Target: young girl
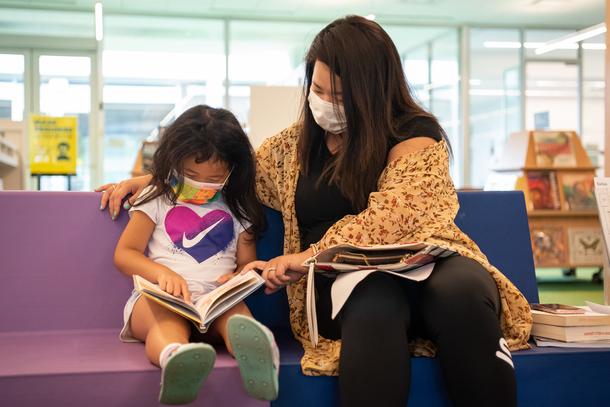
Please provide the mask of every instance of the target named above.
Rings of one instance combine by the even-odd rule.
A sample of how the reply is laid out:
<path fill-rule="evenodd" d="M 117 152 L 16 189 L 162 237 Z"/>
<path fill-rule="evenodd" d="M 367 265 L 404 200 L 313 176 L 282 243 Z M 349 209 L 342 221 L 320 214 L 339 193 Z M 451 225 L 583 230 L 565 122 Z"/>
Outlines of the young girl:
<path fill-rule="evenodd" d="M 235 117 L 226 110 L 200 105 L 185 111 L 166 131 L 154 156 L 151 184 L 129 211 L 131 217 L 117 245 L 114 260 L 118 270 L 129 276 L 136 274 L 160 286 L 164 291 L 190 302 L 194 302 L 241 271 L 242 267 L 256 258 L 255 240 L 264 222 L 264 216 L 255 194 L 255 165 L 252 147 Z M 191 325 L 187 320 L 133 291 L 125 307 L 124 326 L 119 338 L 124 342 L 143 341 L 149 361 L 163 369 L 159 400 L 166 404 L 182 404 L 194 401 L 202 384 L 212 370 L 215 358 L 215 350 L 207 343 L 188 343 L 193 339 Z M 207 336 L 222 338 L 227 348 L 236 358 L 247 393 L 258 399 L 272 400 L 277 397 L 278 352 L 271 331 L 254 320 L 245 303 L 241 302 L 211 323 Z"/>

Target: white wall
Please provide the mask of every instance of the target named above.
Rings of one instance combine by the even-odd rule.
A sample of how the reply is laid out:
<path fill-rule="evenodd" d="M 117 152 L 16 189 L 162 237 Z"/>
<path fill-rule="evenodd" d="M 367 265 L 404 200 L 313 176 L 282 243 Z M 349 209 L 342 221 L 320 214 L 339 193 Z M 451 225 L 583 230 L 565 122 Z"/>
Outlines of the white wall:
<path fill-rule="evenodd" d="M 251 142 L 255 149 L 267 138 L 276 134 L 296 121 L 299 115 L 302 91 L 301 87 L 291 86 L 251 86 L 250 93 L 250 102 L 249 127 L 248 134 Z"/>

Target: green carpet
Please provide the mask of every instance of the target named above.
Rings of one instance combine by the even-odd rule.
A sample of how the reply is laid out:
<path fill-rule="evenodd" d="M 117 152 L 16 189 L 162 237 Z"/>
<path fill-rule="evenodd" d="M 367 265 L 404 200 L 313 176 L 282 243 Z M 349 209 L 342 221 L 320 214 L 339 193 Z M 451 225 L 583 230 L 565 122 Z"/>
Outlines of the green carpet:
<path fill-rule="evenodd" d="M 602 304 L 604 303 L 603 284 L 599 283 L 593 283 L 591 280 L 593 273 L 597 271 L 597 268 L 581 268 L 577 269 L 575 277 L 565 277 L 560 269 L 555 269 L 546 268 L 542 269 L 536 269 L 536 273 L 539 291 L 540 303 L 561 303 L 571 305 L 584 305 L 586 300 Z"/>

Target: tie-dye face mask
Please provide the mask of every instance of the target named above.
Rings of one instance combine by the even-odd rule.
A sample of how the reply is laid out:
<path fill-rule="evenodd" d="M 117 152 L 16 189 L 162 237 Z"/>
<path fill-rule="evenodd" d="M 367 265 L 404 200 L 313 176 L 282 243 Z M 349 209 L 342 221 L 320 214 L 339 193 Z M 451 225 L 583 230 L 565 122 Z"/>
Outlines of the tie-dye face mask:
<path fill-rule="evenodd" d="M 182 178 L 182 182 L 179 181 L 179 177 L 175 175 L 172 178 L 170 182 L 173 189 L 177 194 L 180 187 L 182 185 L 181 191 L 178 195 L 177 200 L 181 202 L 197 205 L 203 205 L 207 203 L 216 201 L 220 195 L 220 192 L 226 183 L 232 171 L 232 169 L 222 183 L 210 183 L 200 182 L 189 178 L 183 175 Z"/>

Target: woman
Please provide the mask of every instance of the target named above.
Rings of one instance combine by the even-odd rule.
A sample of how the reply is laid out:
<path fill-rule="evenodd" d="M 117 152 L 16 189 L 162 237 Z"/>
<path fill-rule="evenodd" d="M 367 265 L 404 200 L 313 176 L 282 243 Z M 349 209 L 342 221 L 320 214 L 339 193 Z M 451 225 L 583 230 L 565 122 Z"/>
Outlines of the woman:
<path fill-rule="evenodd" d="M 526 349 L 532 319 L 526 299 L 486 258 L 474 243 L 453 222 L 458 209 L 457 196 L 449 174 L 449 148 L 446 136 L 436 119 L 418 106 L 409 92 L 398 52 L 386 32 L 375 22 L 353 16 L 333 21 L 316 36 L 306 57 L 305 99 L 300 122 L 265 141 L 257 152 L 257 193 L 264 204 L 282 212 L 285 228 L 284 255 L 266 262 L 258 261 L 249 265 L 263 270 L 268 292 L 287 286 L 293 332 L 306 350 L 301 364 L 305 375 L 339 375 L 341 403 L 346 406 L 404 406 L 408 400 L 410 377 L 410 348 L 415 355 L 432 356 L 437 353 L 450 398 L 457 406 L 516 405 L 515 374 L 509 350 Z M 316 278 L 317 307 L 320 341 L 315 349 L 309 342 L 305 311 L 305 270 L 300 264 L 317 251 L 342 242 L 360 245 L 386 244 L 416 240 L 448 248 L 460 254 L 437 262 L 430 277 L 422 283 L 407 282 L 378 272 L 358 284 L 335 321 L 331 317 L 330 283 L 327 279 Z M 109 201 L 114 217 L 123 197 L 129 192 L 137 193 L 149 181 L 144 177 L 120 184 L 112 194 L 104 194 L 102 208 Z"/>

